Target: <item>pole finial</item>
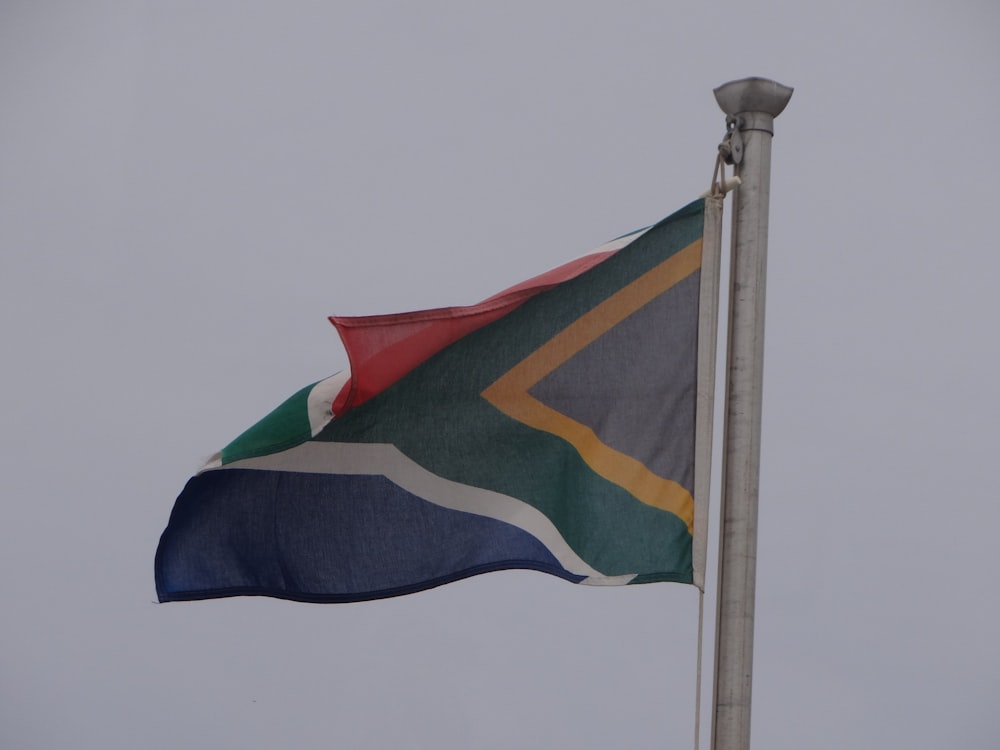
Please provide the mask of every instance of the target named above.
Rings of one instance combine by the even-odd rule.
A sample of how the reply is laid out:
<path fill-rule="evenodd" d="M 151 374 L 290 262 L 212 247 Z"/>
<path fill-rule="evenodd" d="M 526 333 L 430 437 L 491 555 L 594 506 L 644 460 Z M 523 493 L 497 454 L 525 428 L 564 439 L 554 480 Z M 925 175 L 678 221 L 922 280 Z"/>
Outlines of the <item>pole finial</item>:
<path fill-rule="evenodd" d="M 781 84 L 769 79 L 758 77 L 750 77 L 726 83 L 713 90 L 716 100 L 725 115 L 732 116 L 749 112 L 761 112 L 776 117 L 783 111 L 792 96 L 793 88 Z"/>

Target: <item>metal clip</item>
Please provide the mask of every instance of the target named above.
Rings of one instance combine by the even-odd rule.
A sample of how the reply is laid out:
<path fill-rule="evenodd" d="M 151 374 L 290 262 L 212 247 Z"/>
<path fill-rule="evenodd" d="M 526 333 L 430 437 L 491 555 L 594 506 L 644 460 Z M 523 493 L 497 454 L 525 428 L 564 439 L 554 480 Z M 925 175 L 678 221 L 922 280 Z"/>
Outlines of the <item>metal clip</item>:
<path fill-rule="evenodd" d="M 731 115 L 726 118 L 727 131 L 723 141 L 719 145 L 719 152 L 727 164 L 734 165 L 739 165 L 742 161 L 744 146 L 742 137 L 740 131 L 743 125 L 743 118 Z"/>

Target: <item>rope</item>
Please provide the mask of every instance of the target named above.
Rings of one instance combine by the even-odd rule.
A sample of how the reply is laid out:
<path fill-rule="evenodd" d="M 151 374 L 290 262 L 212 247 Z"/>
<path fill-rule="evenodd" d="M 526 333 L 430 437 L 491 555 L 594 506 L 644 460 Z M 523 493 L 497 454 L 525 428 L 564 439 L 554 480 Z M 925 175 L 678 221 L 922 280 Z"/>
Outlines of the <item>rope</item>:
<path fill-rule="evenodd" d="M 696 662 L 697 660 L 696 676 L 696 692 L 694 718 L 695 722 L 694 733 L 694 750 L 699 750 L 700 730 L 700 711 L 702 688 L 702 656 L 704 601 L 704 591 L 699 588 L 698 619 L 697 649 Z"/>
<path fill-rule="evenodd" d="M 721 144 L 720 150 L 717 154 L 709 191 L 709 196 L 716 197 L 723 194 L 725 179 L 725 163 L 721 151 Z"/>
<path fill-rule="evenodd" d="M 740 179 L 735 173 L 739 170 L 734 168 L 734 176 L 727 180 L 725 176 L 725 166 L 727 162 L 726 155 L 728 151 L 727 144 L 724 143 L 719 145 L 719 152 L 716 158 L 711 184 L 708 190 L 701 194 L 702 198 L 715 197 L 723 197 L 736 186 L 740 185 Z"/>

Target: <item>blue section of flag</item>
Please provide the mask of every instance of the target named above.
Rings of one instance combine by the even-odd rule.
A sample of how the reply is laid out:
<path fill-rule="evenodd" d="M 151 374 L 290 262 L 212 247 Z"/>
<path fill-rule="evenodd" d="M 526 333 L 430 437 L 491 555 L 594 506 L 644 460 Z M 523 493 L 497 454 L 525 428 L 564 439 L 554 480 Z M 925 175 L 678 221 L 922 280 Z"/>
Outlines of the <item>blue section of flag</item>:
<path fill-rule="evenodd" d="M 156 563 L 156 587 L 161 601 L 244 595 L 263 595 L 303 601 L 326 602 L 355 601 L 407 594 L 485 572 L 515 568 L 535 569 L 578 583 L 584 577 L 567 572 L 537 538 L 503 521 L 445 508 L 423 500 L 380 476 L 326 474 L 229 469 L 205 472 L 191 479 L 178 499 L 159 546 Z"/>

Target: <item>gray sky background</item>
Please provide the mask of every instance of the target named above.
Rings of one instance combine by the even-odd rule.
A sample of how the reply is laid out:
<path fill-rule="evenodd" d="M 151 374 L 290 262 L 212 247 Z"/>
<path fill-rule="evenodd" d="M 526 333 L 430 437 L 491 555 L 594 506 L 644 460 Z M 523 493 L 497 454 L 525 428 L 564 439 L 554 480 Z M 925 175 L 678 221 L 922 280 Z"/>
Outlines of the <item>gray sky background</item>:
<path fill-rule="evenodd" d="M 710 91 L 726 80 L 760 74 L 797 88 L 776 126 L 771 211 L 753 723 L 756 748 L 996 748 L 1000 739 L 997 435 L 1000 371 L 996 168 L 1000 9 L 992 0 L 951 2 L 733 3 L 597 2 L 4 2 L 0 7 L 0 314 L 3 354 L 0 532 L 0 744 L 5 748 L 635 748 L 692 747 L 697 597 L 694 588 L 666 584 L 598 591 L 529 572 L 493 573 L 403 599 L 322 607 L 252 598 L 154 605 L 153 552 L 176 495 L 205 458 L 289 394 L 347 364 L 327 314 L 368 314 L 472 302 L 672 212 L 707 188 L 724 122 Z M 710 568 L 706 620 L 714 622 L 714 568 Z"/>

